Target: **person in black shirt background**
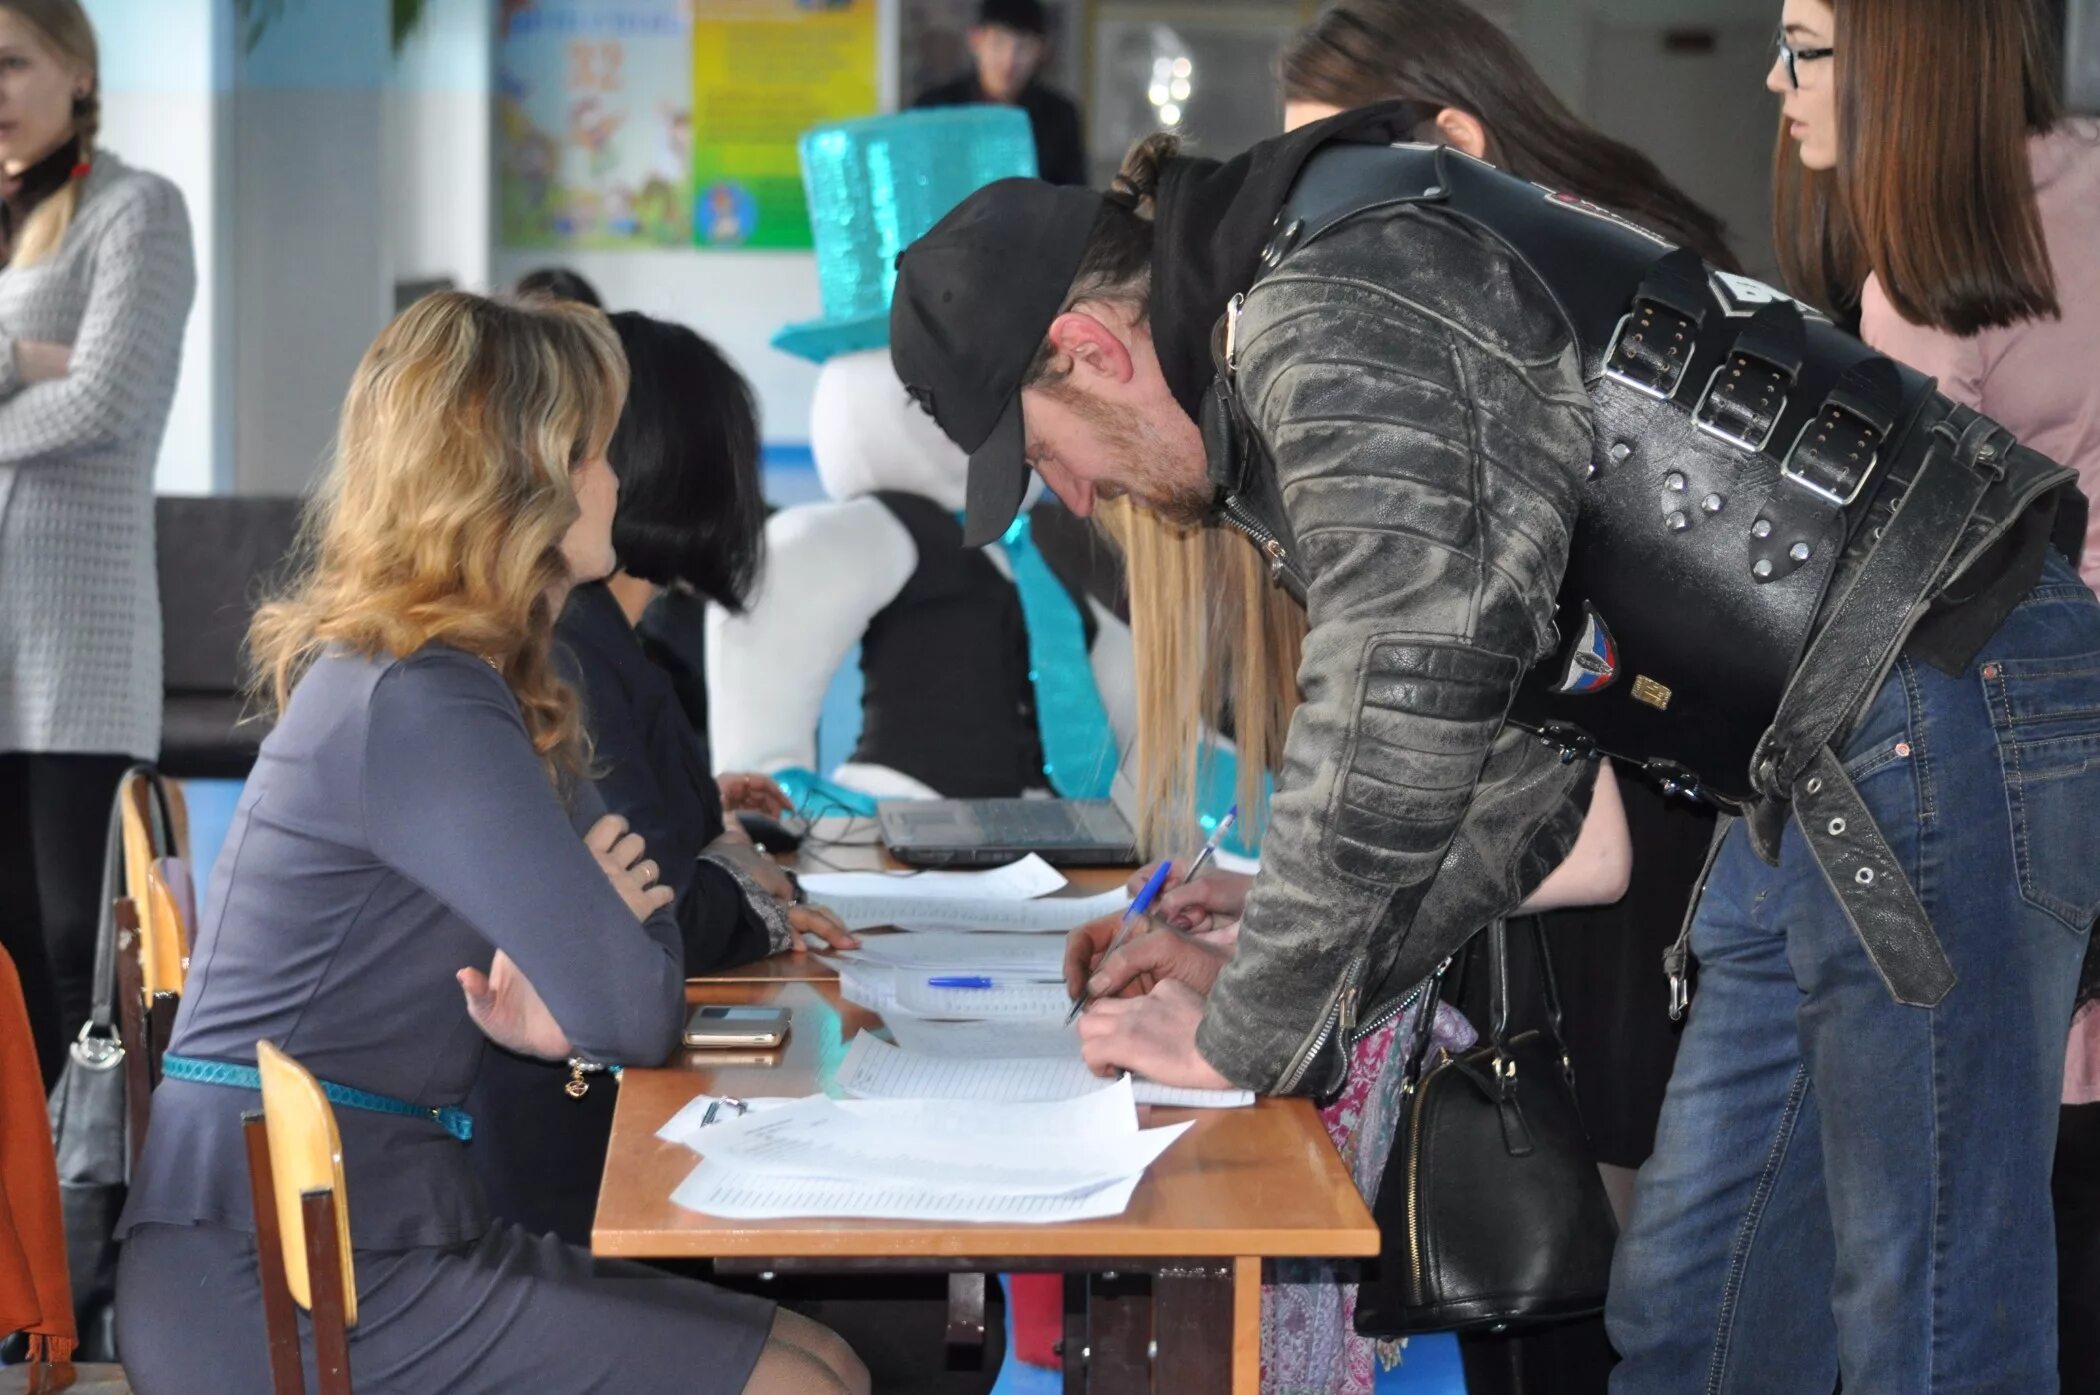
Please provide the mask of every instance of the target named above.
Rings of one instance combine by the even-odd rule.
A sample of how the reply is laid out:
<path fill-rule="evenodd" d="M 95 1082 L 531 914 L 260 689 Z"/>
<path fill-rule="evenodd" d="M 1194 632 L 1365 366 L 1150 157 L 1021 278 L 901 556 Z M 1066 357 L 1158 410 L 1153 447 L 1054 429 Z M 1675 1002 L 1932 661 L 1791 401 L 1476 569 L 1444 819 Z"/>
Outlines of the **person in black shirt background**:
<path fill-rule="evenodd" d="M 1054 184 L 1085 185 L 1088 181 L 1080 115 L 1074 102 L 1035 80 L 1047 48 L 1047 20 L 1041 0 L 983 0 L 977 21 L 968 35 L 976 70 L 921 94 L 912 106 L 921 108 L 985 103 L 1020 106 L 1029 116 L 1036 144 L 1040 177 Z"/>

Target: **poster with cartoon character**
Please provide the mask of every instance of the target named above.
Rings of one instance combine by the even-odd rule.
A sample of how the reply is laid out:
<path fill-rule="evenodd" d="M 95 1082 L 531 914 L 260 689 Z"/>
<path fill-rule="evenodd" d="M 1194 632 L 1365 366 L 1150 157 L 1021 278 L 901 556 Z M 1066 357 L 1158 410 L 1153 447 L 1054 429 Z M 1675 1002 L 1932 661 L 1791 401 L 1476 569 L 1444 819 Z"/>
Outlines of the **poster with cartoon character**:
<path fill-rule="evenodd" d="M 506 0 L 499 12 L 497 120 L 501 235 L 506 246 L 606 248 L 691 245 L 693 239 L 692 104 L 692 0 Z"/>
<path fill-rule="evenodd" d="M 810 127 L 873 114 L 878 104 L 876 0 L 706 0 L 694 16 L 691 65 L 694 155 L 694 241 L 704 248 L 808 249 L 813 243 L 795 141 Z"/>

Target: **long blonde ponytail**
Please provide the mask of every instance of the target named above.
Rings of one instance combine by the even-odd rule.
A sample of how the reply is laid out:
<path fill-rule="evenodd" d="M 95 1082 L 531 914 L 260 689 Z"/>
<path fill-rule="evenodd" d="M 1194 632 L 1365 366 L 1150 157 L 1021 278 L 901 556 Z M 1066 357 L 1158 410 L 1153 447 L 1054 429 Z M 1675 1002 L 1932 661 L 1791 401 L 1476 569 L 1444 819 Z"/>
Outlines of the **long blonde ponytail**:
<path fill-rule="evenodd" d="M 11 265 L 20 269 L 50 258 L 58 249 L 78 209 L 81 187 L 99 135 L 100 113 L 98 45 L 92 23 L 77 0 L 0 0 L 0 8 L 12 12 L 36 30 L 54 54 L 86 72 L 90 85 L 85 95 L 75 100 L 73 114 L 79 152 L 75 170 L 60 187 L 37 205 L 14 240 Z"/>

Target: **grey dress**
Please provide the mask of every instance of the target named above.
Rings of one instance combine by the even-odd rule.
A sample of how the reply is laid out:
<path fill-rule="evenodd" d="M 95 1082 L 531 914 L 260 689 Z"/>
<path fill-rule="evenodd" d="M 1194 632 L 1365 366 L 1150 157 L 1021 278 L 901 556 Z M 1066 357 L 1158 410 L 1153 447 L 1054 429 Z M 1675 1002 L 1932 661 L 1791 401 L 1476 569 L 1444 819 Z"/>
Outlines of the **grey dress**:
<path fill-rule="evenodd" d="M 479 659 L 436 645 L 400 661 L 324 657 L 298 685 L 283 719 L 263 744 L 214 877 L 170 1051 L 193 1058 L 252 1064 L 256 1039 L 269 1038 L 323 1079 L 436 1108 L 464 1100 L 488 1048 L 465 1010 L 455 973 L 505 950 L 532 982 L 581 1054 L 602 1061 L 655 1065 L 675 1048 L 683 1013 L 683 969 L 678 926 L 663 910 L 638 925 L 578 836 L 603 808 L 587 785 L 562 806 L 529 743 L 509 687 Z M 773 1305 L 633 1266 L 594 1263 L 586 1251 L 491 1222 L 463 1146 L 432 1121 L 338 1107 L 361 1313 L 349 1354 L 359 1392 L 658 1390 L 740 1392 L 770 1332 Z M 240 1113 L 257 1105 L 254 1091 L 169 1079 L 156 1091 L 151 1126 L 123 1223 L 117 1316 L 119 1351 L 139 1393 L 268 1390 Z"/>

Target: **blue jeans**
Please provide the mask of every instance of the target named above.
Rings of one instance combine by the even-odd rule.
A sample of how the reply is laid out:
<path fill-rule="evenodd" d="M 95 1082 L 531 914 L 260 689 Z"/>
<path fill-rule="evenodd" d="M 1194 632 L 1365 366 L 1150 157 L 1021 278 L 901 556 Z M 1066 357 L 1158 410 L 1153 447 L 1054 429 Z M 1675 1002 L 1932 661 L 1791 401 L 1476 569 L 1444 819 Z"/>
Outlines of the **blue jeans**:
<path fill-rule="evenodd" d="M 2054 553 L 2041 580 L 1958 679 L 1904 658 L 1844 750 L 1844 764 L 1923 901 L 1958 980 L 1931 1009 L 1893 1000 L 1791 823 L 1775 869 L 1754 855 L 1742 825 L 1730 829 L 1692 927 L 1700 980 L 1657 1134 L 1615 1262 L 1606 1321 L 1623 1361 L 1611 1381 L 1613 1395 L 1828 1395 L 1841 1372 L 1845 1394 L 2040 1395 L 2057 1390 L 2054 1246 L 2049 1186 L 2066 1034 L 2079 965 L 2100 899 L 2100 606 Z"/>

